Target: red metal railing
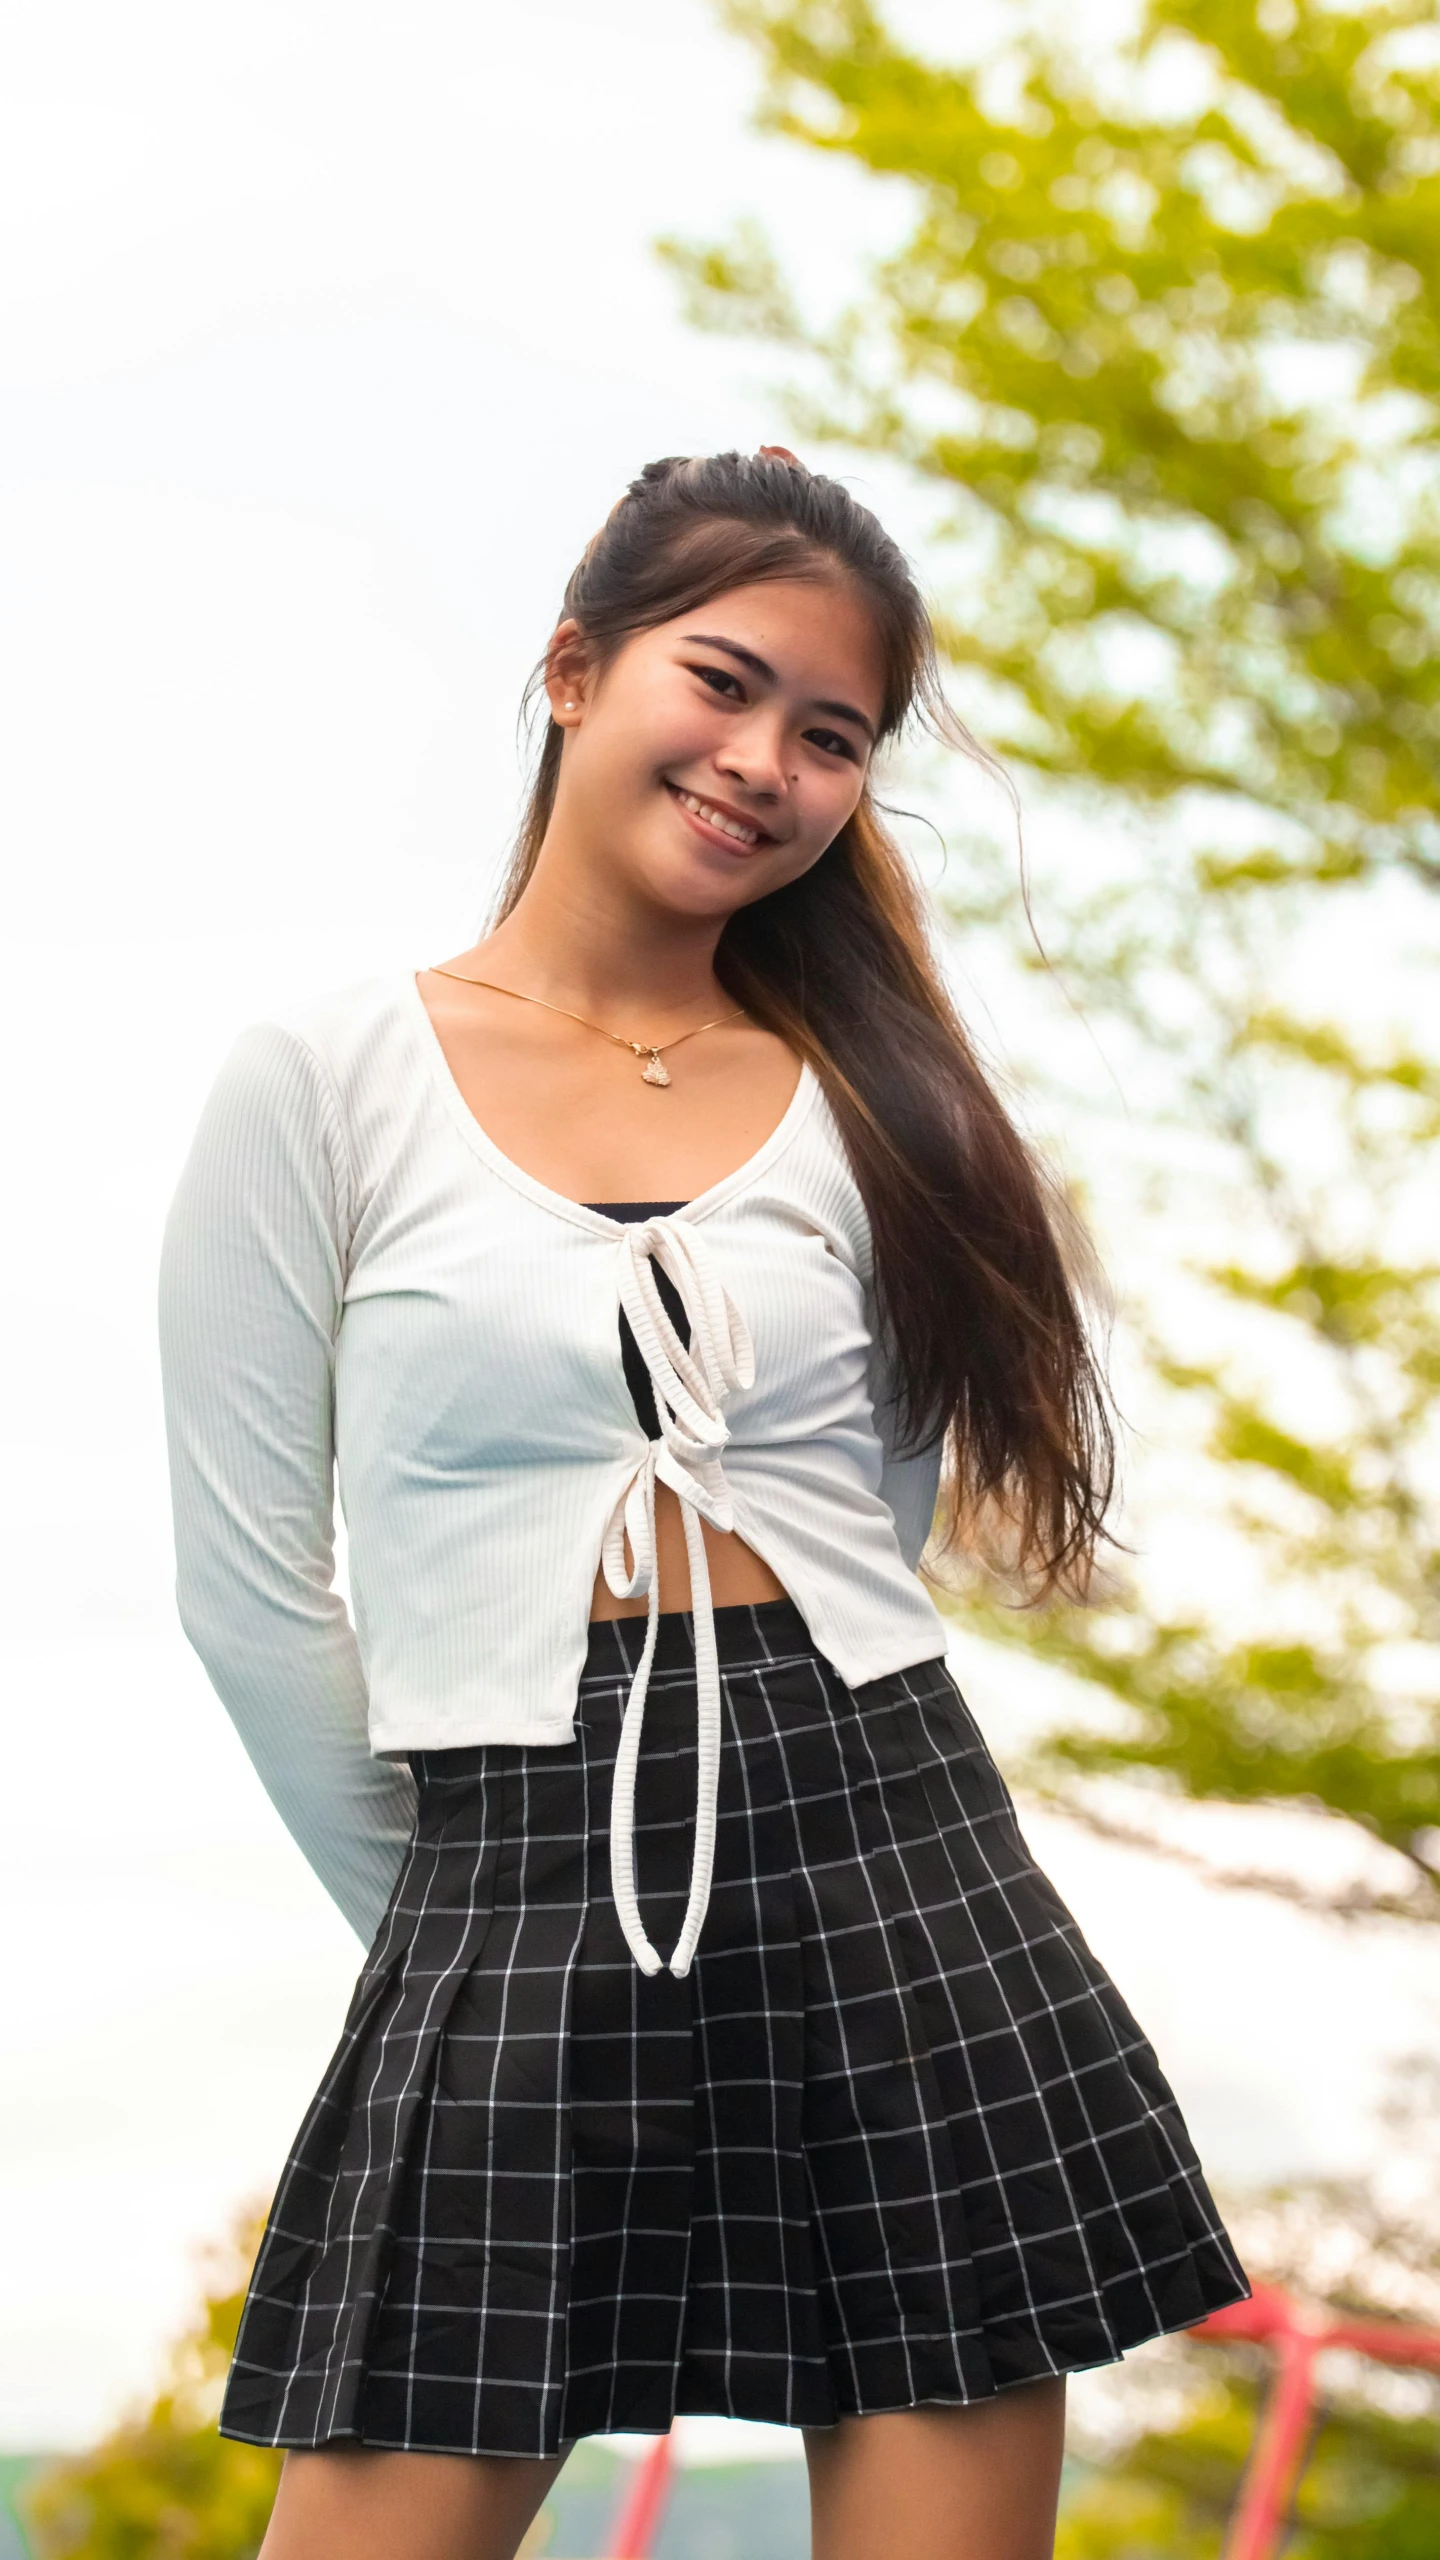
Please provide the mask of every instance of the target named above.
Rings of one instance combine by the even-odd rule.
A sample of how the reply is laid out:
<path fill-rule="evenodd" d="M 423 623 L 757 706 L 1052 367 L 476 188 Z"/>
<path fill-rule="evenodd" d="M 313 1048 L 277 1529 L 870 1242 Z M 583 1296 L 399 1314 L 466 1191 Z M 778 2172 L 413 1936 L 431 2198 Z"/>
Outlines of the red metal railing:
<path fill-rule="evenodd" d="M 648 2560 L 671 2483 L 672 2461 L 671 2437 L 659 2436 L 634 2468 L 608 2548 L 607 2560 Z"/>
<path fill-rule="evenodd" d="M 1272 2347 L 1277 2359 L 1277 2376 L 1264 2406 L 1225 2553 L 1225 2560 L 1275 2560 L 1302 2465 L 1315 2404 L 1314 2360 L 1324 2349 L 1344 2348 L 1389 2365 L 1440 2368 L 1440 2332 L 1407 2325 L 1337 2318 L 1307 2309 L 1279 2288 L 1261 2285 L 1248 2302 L 1228 2306 L 1190 2332 L 1199 2339 L 1255 2341 Z"/>

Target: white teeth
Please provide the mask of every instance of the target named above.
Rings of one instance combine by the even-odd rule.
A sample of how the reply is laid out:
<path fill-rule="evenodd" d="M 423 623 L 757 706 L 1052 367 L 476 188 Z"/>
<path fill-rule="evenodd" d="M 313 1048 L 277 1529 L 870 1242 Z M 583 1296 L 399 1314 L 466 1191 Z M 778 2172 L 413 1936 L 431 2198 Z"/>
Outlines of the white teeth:
<path fill-rule="evenodd" d="M 676 794 L 685 805 L 707 822 L 736 840 L 749 845 L 756 845 L 760 840 L 760 831 L 747 828 L 723 814 L 691 792 L 680 790 Z"/>

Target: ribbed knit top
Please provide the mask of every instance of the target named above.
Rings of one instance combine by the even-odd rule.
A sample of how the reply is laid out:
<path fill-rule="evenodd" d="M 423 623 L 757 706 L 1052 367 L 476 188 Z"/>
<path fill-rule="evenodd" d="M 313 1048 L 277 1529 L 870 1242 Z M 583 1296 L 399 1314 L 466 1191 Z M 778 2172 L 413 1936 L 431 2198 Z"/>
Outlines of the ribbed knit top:
<path fill-rule="evenodd" d="M 890 1372 L 876 1337 L 869 1223 L 833 1114 L 808 1063 L 776 1128 L 745 1163 L 678 1209 L 627 1223 L 551 1190 L 508 1159 L 480 1126 L 456 1086 L 412 972 L 369 980 L 242 1033 L 208 1097 L 166 1224 L 160 1280 L 160 1327 L 181 1620 L 284 1819 L 362 1936 L 378 1923 L 408 1832 L 413 1782 L 385 1756 L 482 1742 L 569 1744 L 597 1567 L 619 1591 L 652 1587 L 625 1575 L 622 1526 L 639 1576 L 657 1477 L 681 1496 L 700 1656 L 699 1516 L 740 1533 L 795 1600 L 818 1648 L 850 1686 L 943 1653 L 944 1623 L 915 1571 L 933 1517 L 941 1454 L 898 1451 Z M 661 1436 L 646 1438 L 627 1382 L 617 1319 L 623 1307 L 661 1398 Z M 353 1623 L 333 1585 L 336 1482 L 347 1531 Z M 672 1326 L 657 1278 L 679 1293 L 690 1344 Z"/>

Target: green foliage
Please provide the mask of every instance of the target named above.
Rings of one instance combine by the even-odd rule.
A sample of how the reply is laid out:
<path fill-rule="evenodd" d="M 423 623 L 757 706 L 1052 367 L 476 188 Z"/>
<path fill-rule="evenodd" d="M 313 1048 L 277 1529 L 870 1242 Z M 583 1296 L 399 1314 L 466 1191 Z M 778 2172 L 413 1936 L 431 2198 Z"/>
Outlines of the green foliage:
<path fill-rule="evenodd" d="M 1084 1680 L 1092 1698 L 1036 1772 L 1072 1808 L 1098 1820 L 1095 1778 L 1124 1775 L 1195 1797 L 1317 1806 L 1395 1853 L 1396 1865 L 1345 1888 L 1342 1905 L 1440 1917 L 1440 1472 L 1433 1419 L 1440 1358 L 1434 1192 L 1440 1073 L 1427 1025 L 1404 1027 L 1401 983 L 1433 954 L 1440 850 L 1440 24 L 1431 0 L 1140 0 L 1134 32 L 1107 50 L 1017 15 L 1011 40 L 981 60 L 924 61 L 861 0 L 746 0 L 725 12 L 760 57 L 769 129 L 911 190 L 913 226 L 839 318 L 808 324 L 753 228 L 735 252 L 664 243 L 699 325 L 750 330 L 789 349 L 794 430 L 897 462 L 933 500 L 941 635 L 964 706 L 1021 771 L 1044 848 L 1034 890 L 1049 960 L 1029 945 L 1005 850 L 974 836 L 951 905 L 967 966 L 1006 973 L 1035 1020 L 1032 1106 L 1059 1088 L 1089 1207 L 1142 1280 L 1121 1337 L 1126 1403 L 1142 1437 L 1135 1512 L 1147 1558 L 1086 1608 L 1020 1612 L 984 1586 L 965 1596 L 970 1622 Z M 1199 1519 L 1190 1587 L 1178 1594 L 1154 1568 L 1165 1505 Z M 1124 1086 L 1120 1106 L 1055 999 L 1049 963 Z M 1310 997 L 1317 966 L 1340 992 L 1338 1021 Z"/>
<path fill-rule="evenodd" d="M 1107 64 L 1022 36 L 1000 66 L 933 66 L 895 40 L 863 0 L 743 5 L 726 12 L 762 54 L 770 129 L 915 187 L 917 223 L 862 305 L 830 331 L 807 337 L 753 231 L 736 257 L 669 244 L 700 319 L 785 334 L 821 357 L 827 397 L 807 415 L 812 430 L 897 457 L 946 492 L 950 529 L 975 545 L 985 576 L 946 618 L 950 655 L 985 674 L 992 735 L 1042 771 L 1158 799 L 1191 788 L 1275 812 L 1275 843 L 1255 848 L 1294 870 L 1340 877 L 1384 860 L 1439 876 L 1440 527 L 1431 463 L 1440 371 L 1440 98 L 1429 0 L 1339 10 L 1310 0 L 1149 0 L 1135 45 Z"/>
<path fill-rule="evenodd" d="M 1057 2560 L 1163 2560 L 1221 2560 L 1226 2528 L 1254 2431 L 1260 2401 L 1253 2377 L 1213 2375 L 1214 2356 L 1199 2364 L 1191 2406 L 1176 2426 L 1141 2434 L 1118 2458 L 1096 2471 L 1063 2508 L 1056 2543 Z"/>
<path fill-rule="evenodd" d="M 1260 2409 L 1259 2364 L 1238 2355 L 1195 2349 L 1196 2389 L 1192 2406 L 1177 2426 L 1140 2436 L 1117 2461 L 1096 2473 L 1064 2507 L 1056 2547 L 1056 2560 L 1218 2560 Z M 1432 2417 L 1403 2419 L 1360 2404 L 1331 2402 L 1315 2430 L 1295 2502 L 1295 2529 L 1285 2545 L 1287 2560 L 1423 2560 L 1440 2546 L 1440 2424 Z"/>
<path fill-rule="evenodd" d="M 144 2414 L 122 2424 L 92 2451 L 55 2463 L 22 2494 L 37 2560 L 253 2560 L 264 2537 L 280 2469 L 280 2454 L 220 2438 L 216 2418 L 259 2234 L 259 2220 L 248 2213 L 212 2263 L 207 2294 L 195 2323 L 174 2351 L 162 2389 Z"/>

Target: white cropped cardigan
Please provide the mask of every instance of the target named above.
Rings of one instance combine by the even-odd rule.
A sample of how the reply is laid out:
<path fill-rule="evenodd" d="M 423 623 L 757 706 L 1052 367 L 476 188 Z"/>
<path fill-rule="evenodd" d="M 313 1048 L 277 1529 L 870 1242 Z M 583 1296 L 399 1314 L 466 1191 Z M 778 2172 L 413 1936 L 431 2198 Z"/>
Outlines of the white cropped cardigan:
<path fill-rule="evenodd" d="M 708 1895 L 721 1717 L 708 1577 L 697 1515 L 740 1535 L 776 1573 L 821 1652 L 850 1686 L 942 1654 L 945 1625 L 915 1570 L 935 1512 L 941 1452 L 898 1453 L 888 1371 L 875 1337 L 869 1221 L 834 1119 L 808 1063 L 780 1122 L 749 1160 L 674 1213 L 628 1227 L 555 1192 L 510 1161 L 477 1124 L 449 1069 L 412 973 L 373 979 L 241 1034 L 210 1093 L 172 1205 L 161 1254 L 160 1333 L 182 1622 L 284 1821 L 348 1918 L 367 1941 L 377 1927 L 409 1834 L 415 1792 L 404 1753 L 488 1742 L 569 1745 L 597 1566 L 617 1593 L 648 1596 L 648 1635 L 622 1728 L 610 1849 L 618 1913 L 638 1964 L 659 1967 L 635 1905 L 629 1819 L 657 1611 L 652 1524 L 657 1477 L 680 1496 L 690 1561 L 697 1672 L 699 1791 L 690 1905 L 671 1969 L 689 1966 Z M 616 1310 L 623 1304 L 655 1385 L 662 1439 L 645 1440 L 623 1374 Z M 347 1533 L 353 1624 L 333 1586 L 336 1479 Z M 679 1289 L 691 1327 L 686 1351 L 654 1286 L 656 1262 Z"/>

